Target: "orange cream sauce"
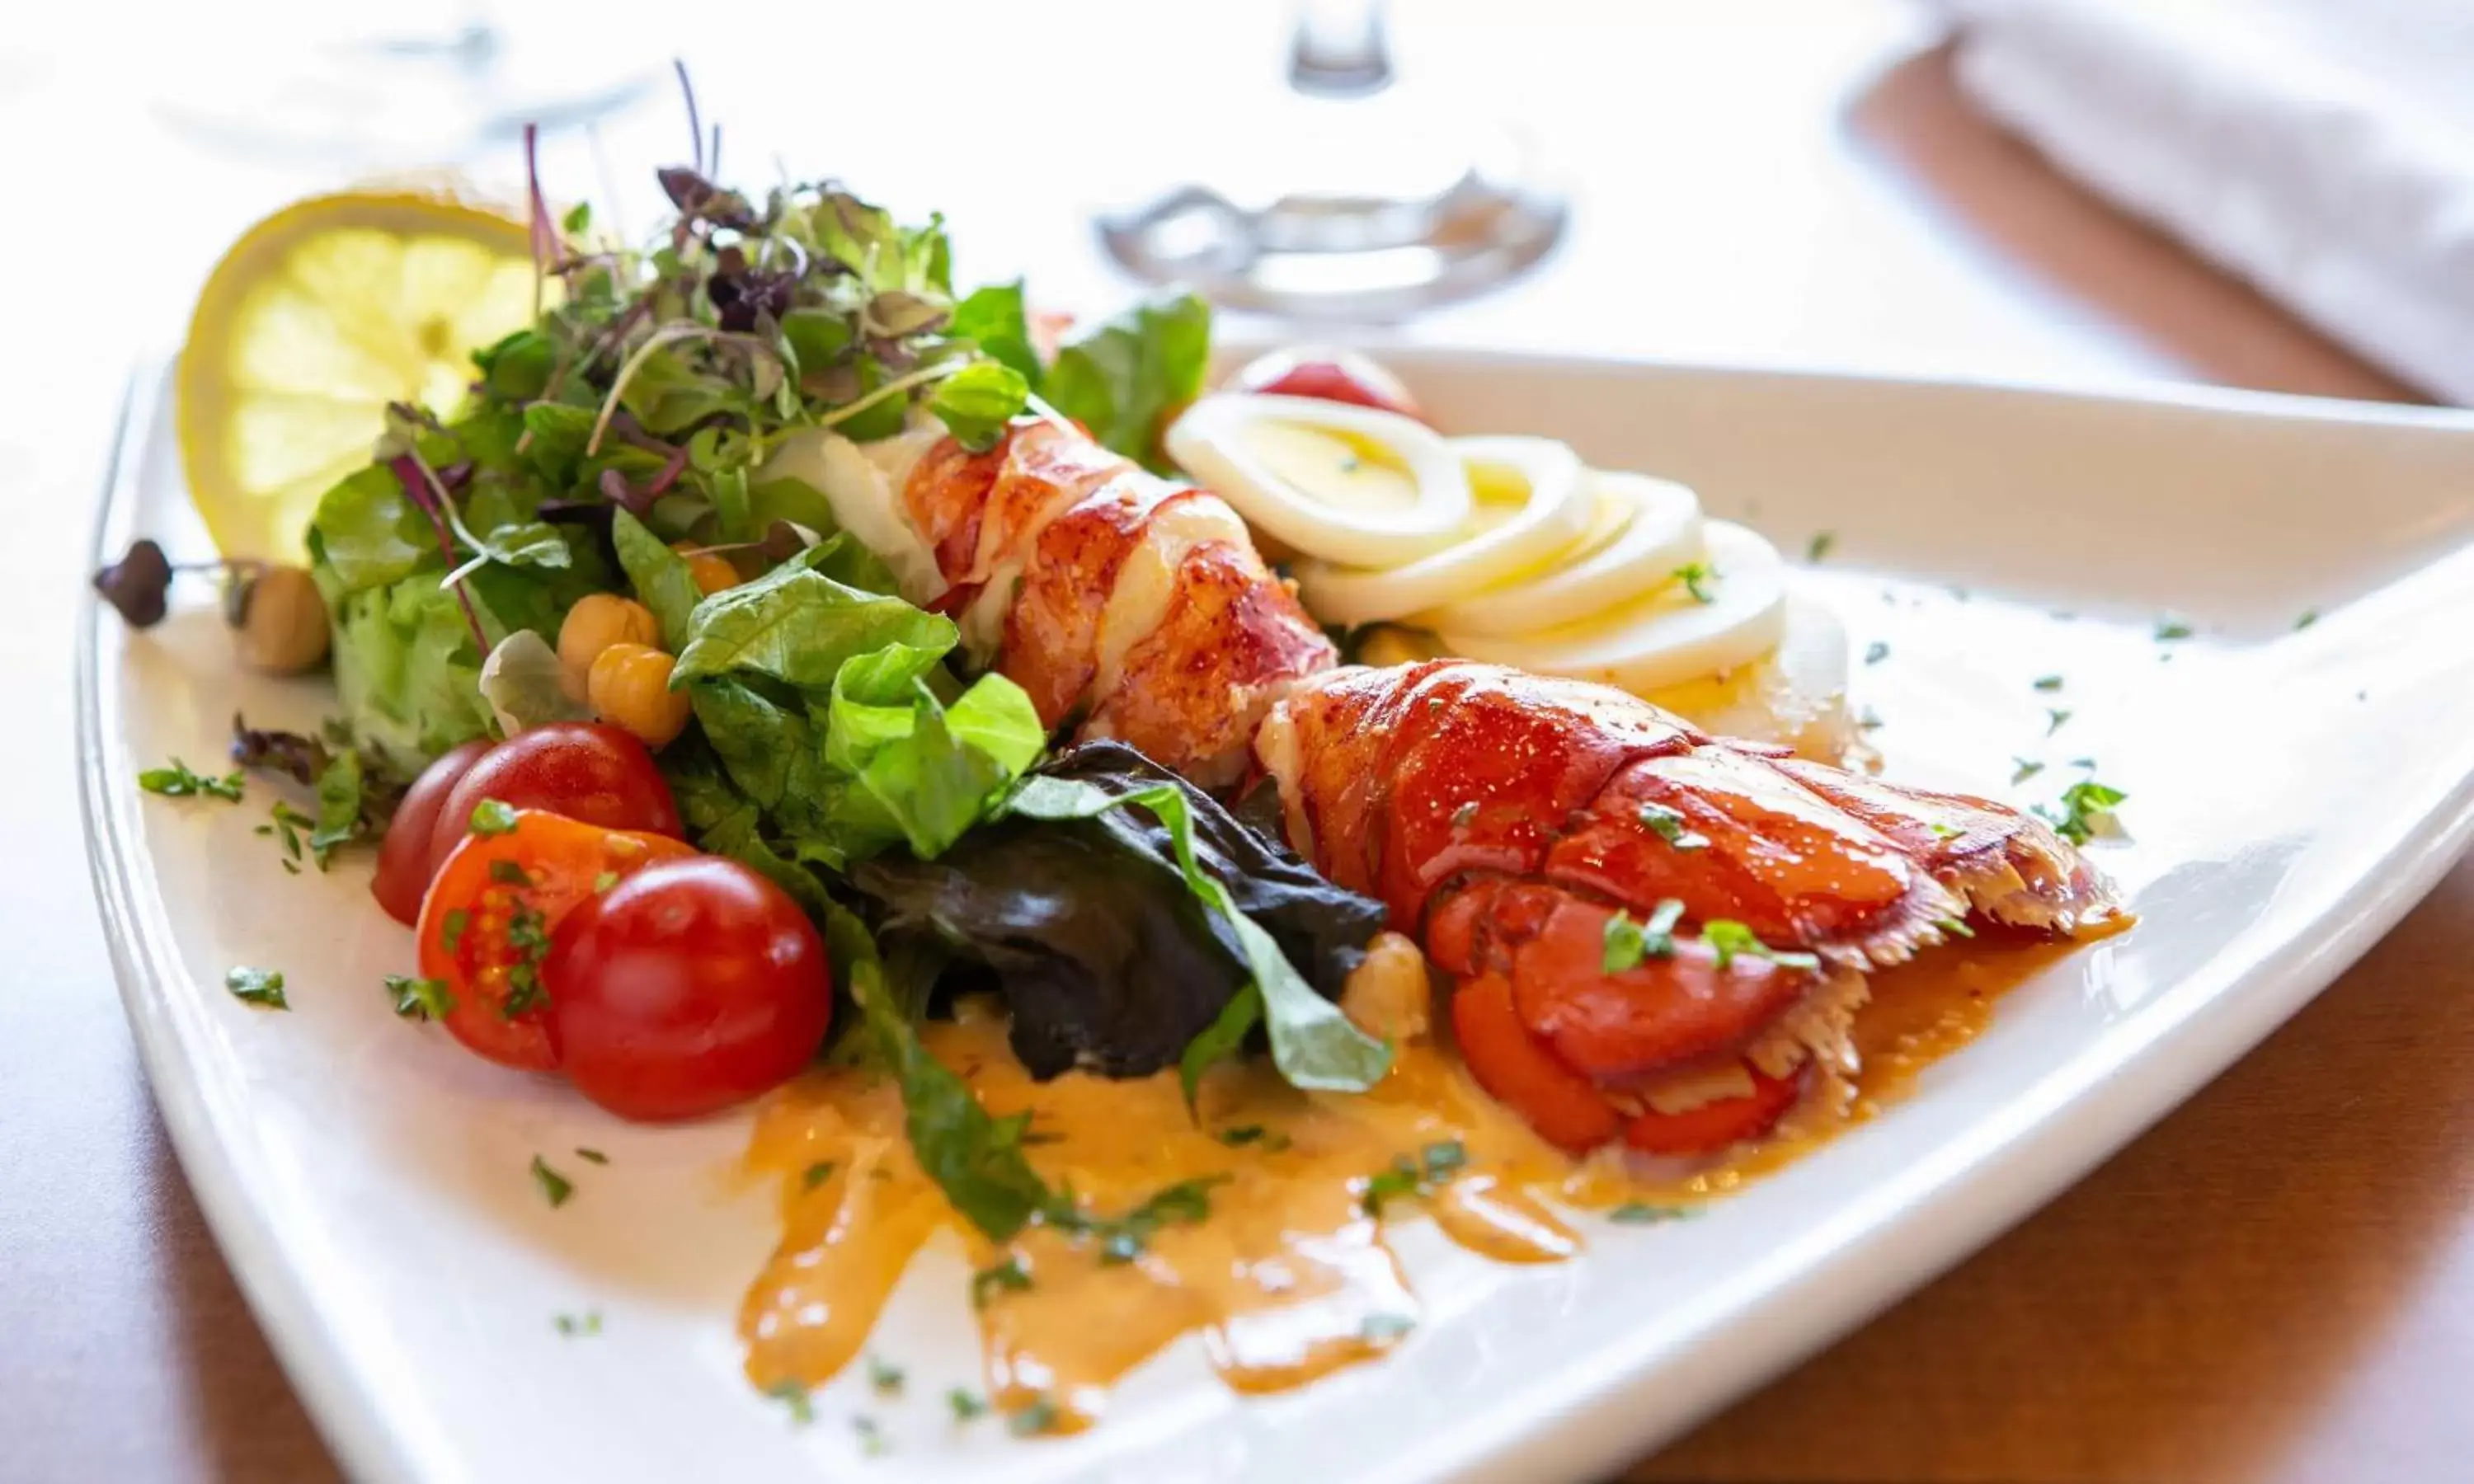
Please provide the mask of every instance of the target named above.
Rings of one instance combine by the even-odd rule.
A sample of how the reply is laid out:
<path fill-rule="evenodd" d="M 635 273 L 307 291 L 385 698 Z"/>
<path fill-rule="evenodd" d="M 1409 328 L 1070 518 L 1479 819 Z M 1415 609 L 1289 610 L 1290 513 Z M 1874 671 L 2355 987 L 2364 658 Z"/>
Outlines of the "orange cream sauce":
<path fill-rule="evenodd" d="M 1558 1208 L 1606 1208 L 1624 1201 L 1689 1202 L 1738 1187 L 1870 1116 L 1932 1061 L 1975 1038 L 2000 993 L 2076 945 L 2069 943 L 1940 955 L 1875 977 L 1873 1001 L 1856 1019 L 1864 1071 L 1835 1098 L 1814 1098 L 1776 1137 L 1702 1167 L 1657 1179 L 1603 1157 L 1578 1162 L 1551 1148 L 1477 1089 L 1449 1048 L 1424 1037 L 1401 1042 L 1392 1074 L 1366 1095 L 1308 1094 L 1287 1087 L 1262 1059 L 1212 1072 L 1190 1117 L 1174 1072 L 1121 1082 L 1077 1073 L 1035 1084 L 1007 1048 L 1003 1017 L 980 1003 L 924 1031 L 929 1050 L 962 1074 L 993 1114 L 1031 1113 L 1027 1154 L 1043 1177 L 1099 1217 L 1119 1216 L 1180 1182 L 1211 1180 L 1203 1220 L 1161 1224 L 1128 1261 L 1093 1239 L 1036 1224 L 1000 1249 L 958 1219 L 912 1158 L 892 1081 L 854 1069 L 819 1068 L 766 1105 L 750 1149 L 751 1167 L 781 1184 L 785 1237 L 741 1306 L 747 1375 L 758 1387 L 822 1384 L 861 1353 L 880 1310 L 917 1250 L 944 1227 L 961 1232 L 976 1270 L 1017 1264 L 1028 1285 L 976 1284 L 989 1387 L 999 1406 L 1016 1411 L 1044 1400 L 1062 1429 L 1088 1424 L 1117 1379 L 1187 1332 L 1200 1331 L 1215 1369 L 1240 1392 L 1281 1390 L 1385 1352 L 1415 1327 L 1420 1308 L 1384 1237 L 1383 1217 L 1420 1209 L 1455 1242 L 1504 1262 L 1556 1261 L 1578 1253 L 1582 1239 Z M 1437 1175 L 1409 1195 L 1370 1199 L 1370 1181 L 1394 1166 Z"/>

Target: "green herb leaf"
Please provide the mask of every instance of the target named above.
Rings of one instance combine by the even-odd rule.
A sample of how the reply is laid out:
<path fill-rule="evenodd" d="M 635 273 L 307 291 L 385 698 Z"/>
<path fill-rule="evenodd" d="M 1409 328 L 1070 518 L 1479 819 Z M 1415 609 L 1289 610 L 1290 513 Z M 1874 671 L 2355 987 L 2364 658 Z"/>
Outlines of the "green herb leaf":
<path fill-rule="evenodd" d="M 1637 1202 L 1628 1202 L 1611 1209 L 1607 1213 L 1607 1219 L 1616 1224 L 1629 1225 L 1651 1225 L 1691 1219 L 1700 1215 L 1697 1208 L 1678 1206 L 1654 1205 Z"/>
<path fill-rule="evenodd" d="M 2049 720 L 2047 735 L 2051 736 L 2065 724 L 2072 719 L 2074 712 L 2067 708 L 2049 708 L 2047 713 Z"/>
<path fill-rule="evenodd" d="M 1677 898 L 1661 899 L 1645 923 L 1636 923 L 1621 910 L 1610 917 L 1602 931 L 1602 972 L 1611 975 L 1634 969 L 1646 958 L 1670 958 L 1675 951 L 1672 931 L 1684 913 L 1684 903 Z"/>
<path fill-rule="evenodd" d="M 2293 631 L 2298 632 L 2310 628 L 2317 622 L 2320 615 L 2316 610 L 2306 610 L 2297 615 L 2292 624 Z"/>
<path fill-rule="evenodd" d="M 837 1166 L 836 1161 L 819 1161 L 809 1164 L 802 1172 L 802 1189 L 807 1190 L 816 1189 L 829 1180 Z"/>
<path fill-rule="evenodd" d="M 1719 575 L 1711 565 L 1704 562 L 1695 562 L 1674 568 L 1669 580 L 1682 583 L 1690 596 L 1697 602 L 1706 605 L 1715 603 L 1715 595 L 1708 586 Z"/>
<path fill-rule="evenodd" d="M 1815 534 L 1807 543 L 1807 558 L 1808 562 L 1817 564 L 1825 560 L 1833 548 L 1836 539 L 1834 533 L 1825 531 Z"/>
<path fill-rule="evenodd" d="M 2154 638 L 2160 642 L 2172 642 L 2192 637 L 2195 631 L 2190 623 L 2180 617 L 2169 614 L 2158 619 L 2154 631 Z"/>
<path fill-rule="evenodd" d="M 1815 954 L 1777 950 L 1762 943 L 1746 924 L 1733 920 L 1715 919 L 1702 924 L 1702 940 L 1716 953 L 1716 967 L 1721 970 L 1727 969 L 1737 955 L 1761 958 L 1785 969 L 1815 972 L 1819 971 L 1820 962 Z"/>
<path fill-rule="evenodd" d="M 1887 658 L 1890 652 L 1890 647 L 1885 641 L 1876 640 L 1867 645 L 1863 658 L 1864 663 L 1871 665 L 1878 664 Z"/>
<path fill-rule="evenodd" d="M 810 1391 L 796 1380 L 785 1378 L 766 1388 L 765 1397 L 785 1404 L 793 1425 L 804 1427 L 813 1424 L 815 1415 Z"/>
<path fill-rule="evenodd" d="M 966 1424 L 985 1414 L 989 1408 L 984 1400 L 964 1388 L 957 1387 L 947 1391 L 946 1401 L 956 1424 Z"/>
<path fill-rule="evenodd" d="M 573 1152 L 580 1159 L 597 1165 L 606 1165 L 610 1162 L 607 1155 L 598 1149 L 578 1145 Z"/>
<path fill-rule="evenodd" d="M 555 1317 L 555 1326 L 558 1332 L 565 1337 L 587 1337 L 598 1335 L 602 1328 L 602 1319 L 599 1311 L 589 1311 L 581 1315 L 561 1314 Z"/>
<path fill-rule="evenodd" d="M 1027 379 L 1018 371 L 995 360 L 982 360 L 938 382 L 928 405 L 963 447 L 977 453 L 994 445 L 1012 419 L 1023 411 L 1030 389 Z"/>
<path fill-rule="evenodd" d="M 2061 795 L 2059 810 L 2037 806 L 2035 812 L 2052 825 L 2057 832 L 2075 845 L 2085 845 L 2098 835 L 2119 833 L 2119 824 L 2112 811 L 2128 797 L 2125 793 L 2089 778 L 2073 784 Z"/>
<path fill-rule="evenodd" d="M 903 1387 L 906 1377 L 904 1370 L 871 1354 L 867 1362 L 867 1372 L 871 1388 L 881 1394 L 898 1393 Z"/>
<path fill-rule="evenodd" d="M 1044 373 L 1030 337 L 1023 284 L 1019 279 L 1011 283 L 991 285 L 977 290 L 956 306 L 948 329 L 955 338 L 971 341 L 982 353 L 1020 374 L 1030 391 L 1038 391 Z"/>
<path fill-rule="evenodd" d="M 1059 1422 L 1059 1410 L 1050 1398 L 1042 1395 L 1009 1417 L 1007 1423 L 1008 1431 L 1018 1437 L 1037 1436 L 1054 1430 Z"/>
<path fill-rule="evenodd" d="M 284 977 L 281 971 L 238 965 L 227 970 L 225 986 L 235 998 L 260 1008 L 278 1010 L 289 1010 L 284 991 Z"/>
<path fill-rule="evenodd" d="M 1031 1278 L 1016 1259 L 1010 1257 L 1002 1262 L 980 1270 L 974 1274 L 971 1286 L 972 1304 L 976 1308 L 983 1308 L 998 1295 L 1005 1292 L 1025 1291 L 1032 1286 Z"/>
<path fill-rule="evenodd" d="M 2010 780 L 2014 784 L 2023 782 L 2044 770 L 2047 765 L 2042 761 L 2022 757 L 2014 757 L 2015 769 Z"/>
<path fill-rule="evenodd" d="M 238 802 L 243 796 L 244 773 L 236 770 L 219 778 L 196 774 L 176 756 L 167 766 L 142 770 L 137 777 L 138 785 L 143 790 L 166 797 L 207 797 Z"/>
<path fill-rule="evenodd" d="M 485 798 L 473 808 L 469 826 L 472 834 L 484 837 L 497 836 L 512 832 L 518 826 L 517 810 L 506 802 L 493 798 Z"/>
<path fill-rule="evenodd" d="M 690 636 L 673 668 L 672 684 L 738 672 L 762 676 L 806 689 L 826 690 L 848 659 L 895 645 L 943 655 L 958 644 L 958 633 L 951 619 L 923 611 L 895 596 L 853 586 L 813 569 L 841 553 L 844 534 L 760 579 L 709 596 L 694 610 Z"/>
<path fill-rule="evenodd" d="M 2032 683 L 2034 689 L 2043 692 L 2054 692 L 2060 690 L 2065 682 L 2064 677 L 2058 674 L 2050 674 L 2035 679 Z"/>
<path fill-rule="evenodd" d="M 1677 850 L 1687 851 L 1707 849 L 1710 843 L 1708 837 L 1686 828 L 1686 817 L 1680 811 L 1668 806 L 1648 802 L 1640 806 L 1637 817 L 1642 825 Z"/>
<path fill-rule="evenodd" d="M 453 1009 L 454 1000 L 445 980 L 395 974 L 384 975 L 383 984 L 391 998 L 395 1013 L 400 1017 L 416 1020 L 441 1019 Z"/>
<path fill-rule="evenodd" d="M 548 1165 L 538 1153 L 531 1161 L 530 1172 L 536 1184 L 550 1207 L 555 1209 L 564 1205 L 571 1198 L 574 1188 L 571 1182 Z"/>
<path fill-rule="evenodd" d="M 1083 424 L 1103 445 L 1142 462 L 1155 472 L 1170 472 L 1158 443 L 1167 418 L 1200 395 L 1207 368 L 1210 327 L 1209 306 L 1190 293 L 1152 299 L 1079 332 L 1065 341 L 1045 376 L 1043 394 L 1059 413 Z"/>

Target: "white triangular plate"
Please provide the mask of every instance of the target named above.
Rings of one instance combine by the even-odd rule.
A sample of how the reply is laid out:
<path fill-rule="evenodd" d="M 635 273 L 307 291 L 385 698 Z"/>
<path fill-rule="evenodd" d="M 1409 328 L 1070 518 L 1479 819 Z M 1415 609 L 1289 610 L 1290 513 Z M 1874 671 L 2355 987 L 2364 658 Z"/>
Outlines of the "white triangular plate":
<path fill-rule="evenodd" d="M 2098 847 L 2143 921 L 2016 991 L 1981 1040 L 1929 1070 L 1908 1102 L 1689 1223 L 1598 1231 L 1586 1257 L 1556 1268 L 1495 1267 L 1413 1229 L 1402 1242 L 1430 1316 L 1396 1356 L 1270 1400 L 1230 1396 L 1188 1346 L 1136 1374 L 1104 1425 L 1077 1439 L 1018 1442 L 987 1423 L 957 1428 L 942 1396 L 979 1378 L 957 1252 L 931 1252 L 894 1301 L 876 1347 L 911 1377 L 891 1402 L 846 1378 L 802 1428 L 740 1379 L 734 1311 L 773 1238 L 768 1195 L 734 1180 L 742 1120 L 667 1131 L 624 1127 L 553 1088 L 503 1073 L 390 1015 L 378 978 L 406 965 L 408 937 L 370 905 L 360 870 L 289 876 L 255 826 L 264 811 L 141 797 L 133 774 L 173 754 L 213 760 L 233 712 L 298 726 L 325 713 L 324 686 L 243 679 L 203 603 L 133 636 L 106 610 L 81 613 L 83 781 L 94 875 L 142 1057 L 198 1198 L 293 1379 L 352 1472 L 385 1479 L 1387 1480 L 1582 1478 L 1630 1458 L 1898 1298 L 2048 1199 L 2215 1075 L 2330 981 L 2431 886 L 2466 843 L 2474 794 L 2474 416 L 2221 393 L 2100 397 L 1983 386 L 1424 352 L 1394 360 L 1443 427 L 1567 437 L 1596 463 L 1677 476 L 1794 554 L 1824 531 L 1835 541 L 1808 581 L 1884 658 L 1856 672 L 1892 775 L 2048 801 L 2085 756 L 2118 788 L 2130 839 Z M 207 550 L 182 497 L 158 373 L 136 381 L 97 549 L 150 532 L 188 557 Z M 227 967 L 283 969 L 295 1013 L 254 1012 L 220 987 Z M 576 1177 L 576 1198 L 551 1210 L 526 1174 L 537 1152 Z M 891 1450 L 863 1458 L 853 1417 L 874 1416 Z M 562 1337 L 555 1314 L 599 1312 L 597 1336 Z M 2198 631 L 2174 644 L 2152 637 L 2169 610 Z M 2013 787 L 2014 757 L 2050 765 Z"/>

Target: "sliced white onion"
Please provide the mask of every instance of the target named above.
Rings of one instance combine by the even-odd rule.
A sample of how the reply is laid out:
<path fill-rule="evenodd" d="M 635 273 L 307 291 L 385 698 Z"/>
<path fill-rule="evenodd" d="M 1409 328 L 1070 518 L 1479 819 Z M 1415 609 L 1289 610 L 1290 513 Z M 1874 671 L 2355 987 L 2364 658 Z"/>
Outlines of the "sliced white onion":
<path fill-rule="evenodd" d="M 1419 626 L 1465 634 L 1510 635 L 1592 619 L 1655 586 L 1700 555 L 1704 541 L 1701 512 L 1692 490 L 1674 482 L 1628 472 L 1589 471 L 1585 485 L 1604 508 L 1615 511 L 1616 527 L 1611 539 L 1577 547 L 1556 559 L 1550 571 L 1513 581 L 1442 606 L 1413 619 Z"/>
<path fill-rule="evenodd" d="M 1697 584 L 1711 601 L 1702 603 L 1680 576 L 1599 619 L 1512 636 L 1443 632 L 1439 635 L 1449 652 L 1543 673 L 1606 682 L 1637 693 L 1731 671 L 1760 658 L 1777 647 L 1783 632 L 1786 588 L 1784 565 L 1774 547 L 1755 533 L 1727 521 L 1705 522 L 1705 576 Z"/>
<path fill-rule="evenodd" d="M 1452 542 L 1471 515 L 1471 496 L 1462 463 L 1444 440 L 1421 423 L 1387 411 L 1311 398 L 1216 393 L 1199 399 L 1170 427 L 1164 442 L 1170 455 L 1193 479 L 1230 504 L 1256 529 L 1300 553 L 1336 562 L 1370 567 L 1400 563 Z M 1252 447 L 1249 431 L 1263 423 L 1285 423 L 1371 443 L 1389 451 L 1405 468 L 1416 492 L 1411 503 L 1392 510 L 1350 509 L 1322 499 L 1277 473 Z"/>
<path fill-rule="evenodd" d="M 1589 531 L 1595 506 L 1583 495 L 1585 470 L 1577 454 L 1566 444 L 1541 438 L 1495 437 L 1453 439 L 1449 448 L 1464 463 L 1514 469 L 1527 485 L 1527 498 L 1511 517 L 1406 563 L 1373 570 L 1314 560 L 1297 563 L 1296 574 L 1308 608 L 1323 622 L 1349 625 L 1399 618 L 1435 608 L 1530 570 L 1566 550 Z"/>

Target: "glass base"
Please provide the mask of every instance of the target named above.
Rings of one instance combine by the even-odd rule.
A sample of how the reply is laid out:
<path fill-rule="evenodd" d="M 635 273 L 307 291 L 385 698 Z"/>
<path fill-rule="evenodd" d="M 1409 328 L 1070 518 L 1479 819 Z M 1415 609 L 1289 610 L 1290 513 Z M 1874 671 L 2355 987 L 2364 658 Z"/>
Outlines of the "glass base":
<path fill-rule="evenodd" d="M 1325 99 L 1291 94 L 1194 143 L 1195 178 L 1149 201 L 1100 216 L 1098 233 L 1109 256 L 1138 278 L 1156 283 L 1181 282 L 1229 307 L 1303 319 L 1393 320 L 1486 292 L 1525 272 L 1555 244 L 1566 220 L 1566 202 L 1529 148 L 1507 129 L 1470 121 L 1467 109 L 1434 106 L 1411 88 L 1394 87 L 1363 99 Z"/>

